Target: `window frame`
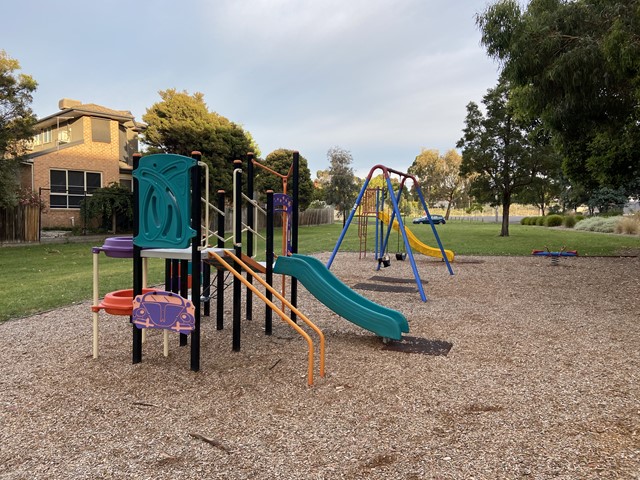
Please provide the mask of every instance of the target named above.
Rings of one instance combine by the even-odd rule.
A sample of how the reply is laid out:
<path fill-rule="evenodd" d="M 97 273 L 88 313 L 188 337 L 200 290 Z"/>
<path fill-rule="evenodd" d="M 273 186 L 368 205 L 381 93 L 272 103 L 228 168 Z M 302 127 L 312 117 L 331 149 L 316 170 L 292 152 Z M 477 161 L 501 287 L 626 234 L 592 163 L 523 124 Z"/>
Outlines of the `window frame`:
<path fill-rule="evenodd" d="M 49 170 L 50 191 L 49 208 L 56 210 L 67 210 L 71 209 L 75 210 L 79 209 L 81 200 L 92 195 L 95 190 L 102 187 L 102 182 L 103 172 L 53 168 Z M 58 174 L 57 183 L 52 182 L 54 173 Z M 60 173 L 64 173 L 64 186 L 59 175 Z M 78 173 L 82 175 L 82 184 L 79 183 Z M 70 176 L 75 177 L 71 179 L 76 183 L 70 186 Z M 93 174 L 97 176 L 92 178 Z"/>

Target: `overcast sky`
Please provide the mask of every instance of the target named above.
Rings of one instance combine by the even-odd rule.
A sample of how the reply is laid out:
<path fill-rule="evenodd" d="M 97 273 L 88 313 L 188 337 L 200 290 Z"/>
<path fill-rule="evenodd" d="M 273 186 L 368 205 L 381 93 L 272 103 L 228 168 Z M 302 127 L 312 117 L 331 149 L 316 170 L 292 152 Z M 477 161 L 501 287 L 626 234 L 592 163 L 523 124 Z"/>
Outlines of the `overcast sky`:
<path fill-rule="evenodd" d="M 327 150 L 336 145 L 352 152 L 356 174 L 365 175 L 376 163 L 406 171 L 422 147 L 438 149 L 442 153 L 453 147 L 461 136 L 468 101 L 480 102 L 486 91 L 497 83 L 498 68 L 479 45 L 480 36 L 474 17 L 486 7 L 486 0 L 113 0 L 106 2 L 85 0 L 23 0 L 4 3 L 0 47 L 20 62 L 23 72 L 32 75 L 39 84 L 32 107 L 39 118 L 57 112 L 59 99 L 66 97 L 134 113 L 137 120 L 159 99 L 158 91 L 170 88 L 204 93 L 208 107 L 249 130 L 264 156 L 276 148 L 296 149 L 308 160 L 312 173 L 328 167 Z"/>

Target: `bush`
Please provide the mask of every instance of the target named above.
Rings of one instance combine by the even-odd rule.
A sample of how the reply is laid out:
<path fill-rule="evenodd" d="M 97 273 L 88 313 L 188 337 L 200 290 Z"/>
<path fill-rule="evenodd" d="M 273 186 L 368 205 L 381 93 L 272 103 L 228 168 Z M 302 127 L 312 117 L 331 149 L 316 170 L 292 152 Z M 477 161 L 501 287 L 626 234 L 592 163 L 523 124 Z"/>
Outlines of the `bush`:
<path fill-rule="evenodd" d="M 577 220 L 576 216 L 572 215 L 570 215 L 563 218 L 563 226 L 566 228 L 572 228 L 576 225 L 577 221 Z"/>
<path fill-rule="evenodd" d="M 563 223 L 563 217 L 560 215 L 553 214 L 546 217 L 545 218 L 545 226 L 550 227 L 554 227 L 561 226 Z"/>
<path fill-rule="evenodd" d="M 530 217 L 523 217 L 520 222 L 521 225 L 529 225 Z"/>
<path fill-rule="evenodd" d="M 640 216 L 634 216 L 624 217 L 620 218 L 615 227 L 615 233 L 636 235 L 640 234 Z"/>
<path fill-rule="evenodd" d="M 544 226 L 545 224 L 545 217 L 543 216 L 538 216 L 540 217 L 535 217 L 535 225 L 538 226 Z"/>
<path fill-rule="evenodd" d="M 615 227 L 617 223 L 621 217 L 604 217 L 599 216 L 595 217 L 590 217 L 580 221 L 574 226 L 576 230 L 597 232 L 604 233 L 614 233 Z"/>

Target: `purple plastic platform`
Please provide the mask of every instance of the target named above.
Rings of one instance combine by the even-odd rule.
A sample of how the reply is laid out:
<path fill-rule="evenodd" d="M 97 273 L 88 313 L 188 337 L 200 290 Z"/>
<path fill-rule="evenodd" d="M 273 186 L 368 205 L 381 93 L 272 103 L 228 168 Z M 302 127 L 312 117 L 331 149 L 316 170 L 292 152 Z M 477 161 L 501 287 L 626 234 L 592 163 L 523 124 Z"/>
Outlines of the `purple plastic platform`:
<path fill-rule="evenodd" d="M 110 237 L 105 239 L 105 241 L 102 247 L 92 247 L 92 253 L 99 253 L 100 251 L 104 252 L 106 256 L 114 258 L 132 258 L 133 254 L 133 237 Z"/>

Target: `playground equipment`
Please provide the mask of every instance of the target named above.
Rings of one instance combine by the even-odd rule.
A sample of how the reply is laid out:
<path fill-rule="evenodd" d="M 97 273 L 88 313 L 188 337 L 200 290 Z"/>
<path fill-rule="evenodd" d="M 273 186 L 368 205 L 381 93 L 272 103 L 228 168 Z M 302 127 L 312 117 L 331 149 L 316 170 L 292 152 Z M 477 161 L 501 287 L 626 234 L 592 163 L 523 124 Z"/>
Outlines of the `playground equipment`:
<path fill-rule="evenodd" d="M 218 191 L 218 206 L 213 208 L 218 214 L 218 233 L 203 231 L 201 219 L 209 226 L 208 184 L 205 188 L 205 200 L 201 195 L 201 175 L 208 180 L 208 172 L 197 151 L 190 158 L 178 155 L 164 155 L 134 156 L 134 237 L 116 237 L 93 249 L 94 257 L 94 357 L 97 357 L 97 327 L 99 311 L 129 316 L 133 326 L 132 355 L 134 364 L 142 361 L 143 332 L 148 328 L 163 329 L 165 336 L 165 355 L 168 355 L 167 332 L 172 331 L 180 334 L 180 345 L 187 345 L 187 334 L 191 339 L 191 369 L 197 371 L 200 367 L 200 338 L 201 302 L 193 299 L 205 300 L 205 315 L 208 314 L 208 295 L 201 295 L 209 282 L 210 257 L 218 272 L 218 280 L 230 272 L 234 277 L 232 349 L 240 350 L 240 289 L 234 284 L 240 277 L 245 285 L 250 286 L 240 272 L 244 269 L 251 280 L 255 278 L 267 288 L 267 296 L 274 295 L 291 310 L 291 317 L 298 316 L 320 336 L 320 375 L 324 377 L 324 338 L 321 331 L 306 318 L 294 305 L 272 289 L 269 284 L 255 275 L 254 271 L 268 273 L 268 268 L 242 252 L 241 237 L 243 230 L 252 230 L 254 226 L 243 224 L 239 212 L 243 197 L 241 190 L 241 162 L 237 161 L 234 171 L 234 252 L 224 248 L 224 191 Z M 133 288 L 108 293 L 102 302 L 98 303 L 98 256 L 100 252 L 116 257 L 133 259 Z M 146 264 L 149 258 L 165 259 L 165 284 L 171 291 L 143 288 L 146 283 Z M 309 336 L 292 320 L 266 301 L 270 311 L 275 311 L 310 342 L 310 355 L 309 384 L 313 384 L 313 364 L 314 348 Z M 221 329 L 223 313 L 222 302 L 224 286 L 217 282 L 218 316 L 217 328 Z M 273 252 L 273 227 L 266 244 Z M 217 236 L 217 247 L 209 247 L 209 238 Z M 266 300 L 265 296 L 252 287 L 251 292 Z M 291 243 L 294 249 L 297 240 L 294 235 Z M 204 215 L 201 209 L 203 203 L 207 206 Z M 288 230 L 297 233 L 294 226 Z M 271 333 L 270 325 L 266 333 Z"/>
<path fill-rule="evenodd" d="M 538 256 L 545 256 L 550 258 L 552 266 L 557 266 L 561 257 L 573 257 L 578 256 L 578 252 L 574 250 L 567 251 L 565 246 L 562 247 L 560 251 L 551 251 L 546 245 L 544 250 L 533 250 L 531 255 Z"/>
<path fill-rule="evenodd" d="M 201 177 L 209 175 L 197 151 L 191 157 L 169 154 L 134 156 L 134 239 L 115 238 L 94 249 L 94 315 L 103 309 L 122 315 L 129 315 L 132 326 L 132 362 L 142 362 L 143 332 L 150 328 L 162 329 L 165 340 L 165 355 L 168 355 L 168 332 L 174 332 L 180 335 L 180 345 L 187 345 L 189 338 L 191 349 L 191 370 L 198 371 L 200 367 L 201 306 L 204 301 L 206 315 L 210 294 L 202 295 L 210 283 L 210 268 L 215 267 L 219 281 L 225 273 L 234 276 L 233 303 L 232 349 L 236 351 L 240 349 L 242 285 L 266 303 L 265 334 L 271 334 L 271 316 L 274 311 L 308 342 L 308 384 L 313 384 L 315 350 L 313 340 L 296 322 L 296 316 L 319 337 L 320 376 L 324 376 L 325 335 L 296 307 L 294 290 L 291 301 L 271 287 L 273 272 L 290 275 L 293 280 L 299 278 L 316 298 L 346 319 L 385 338 L 398 339 L 409 330 L 408 323 L 402 314 L 378 305 L 359 295 L 341 282 L 318 260 L 297 254 L 297 189 L 295 180 L 293 198 L 280 196 L 267 191 L 267 223 L 266 246 L 267 260 L 264 265 L 242 252 L 242 231 L 255 232 L 254 224 L 243 224 L 240 209 L 243 199 L 249 201 L 252 210 L 258 203 L 241 192 L 241 162 L 236 160 L 234 171 L 234 218 L 233 249 L 224 248 L 224 191 L 218 191 L 218 233 L 204 232 L 201 221 L 208 227 L 208 186 L 203 200 L 201 194 Z M 98 303 L 98 276 L 97 257 L 100 251 L 112 256 L 131 257 L 133 262 L 133 288 L 109 293 L 102 303 Z M 290 241 L 286 241 L 286 254 L 279 257 L 274 268 L 273 239 L 273 218 L 276 212 L 290 216 Z M 146 284 L 146 264 L 149 258 L 165 259 L 165 290 L 143 288 Z M 217 283 L 218 311 L 217 328 L 222 328 L 222 289 Z M 94 316 L 94 351 L 97 357 L 97 320 Z M 296 180 L 298 157 L 295 153 L 292 174 Z M 209 247 L 209 238 L 217 237 L 217 247 Z M 275 305 L 273 296 L 283 304 L 281 308 Z M 265 293 L 259 291 L 254 282 L 264 287 Z M 187 281 L 191 265 L 191 282 Z M 264 281 L 257 273 L 266 275 Z M 203 203 L 207 210 L 202 212 Z"/>
<path fill-rule="evenodd" d="M 386 338 L 400 340 L 403 333 L 409 333 L 409 327 L 406 318 L 400 313 L 377 304 L 355 292 L 342 282 L 319 260 L 315 258 L 297 254 L 288 257 L 280 256 L 276 261 L 273 272 L 289 275 L 298 278 L 301 282 L 313 296 L 336 313 L 351 322 L 375 333 L 384 339 Z"/>
<path fill-rule="evenodd" d="M 445 251 L 432 220 L 418 181 L 414 176 L 380 165 L 375 165 L 370 171 L 366 178 L 359 194 L 330 257 L 327 263 L 327 268 L 330 268 L 349 227 L 365 197 L 370 180 L 376 170 L 381 170 L 386 184 L 392 206 L 391 216 L 384 217 L 383 201 L 376 196 L 375 203 L 376 241 L 376 259 L 379 259 L 378 269 L 389 261 L 389 256 L 386 252 L 391 228 L 397 224 L 397 229 L 402 236 L 406 254 L 409 258 L 416 283 L 422 302 L 427 300 L 416 264 L 414 256 L 411 248 L 412 244 L 417 246 L 421 245 L 427 247 L 422 250 L 433 253 L 431 248 L 419 242 L 415 236 L 411 240 L 400 213 L 399 204 L 404 187 L 407 179 L 412 180 L 430 224 L 435 238 L 439 247 L 437 251 L 446 263 L 449 273 L 453 276 L 453 271 L 450 264 L 450 259 L 453 260 L 453 252 Z M 360 216 L 359 233 L 365 235 L 365 250 L 366 248 L 366 225 L 368 225 L 368 217 L 372 212 L 372 204 L 369 194 Z M 394 189 L 391 181 L 390 174 L 399 175 L 401 179 L 397 193 Z M 383 228 L 380 224 L 383 218 L 387 220 L 386 234 L 383 233 Z"/>

